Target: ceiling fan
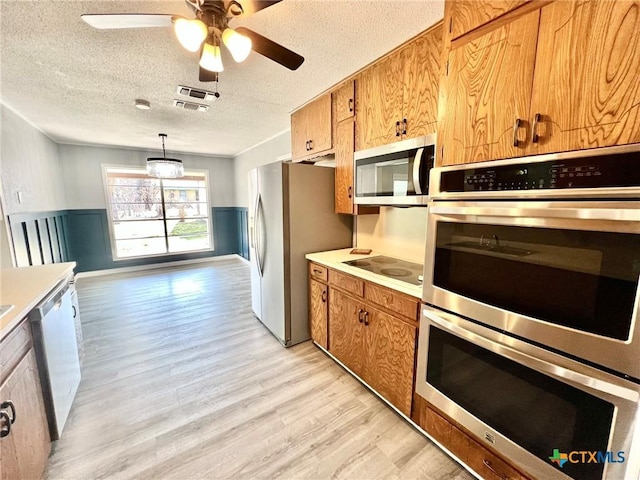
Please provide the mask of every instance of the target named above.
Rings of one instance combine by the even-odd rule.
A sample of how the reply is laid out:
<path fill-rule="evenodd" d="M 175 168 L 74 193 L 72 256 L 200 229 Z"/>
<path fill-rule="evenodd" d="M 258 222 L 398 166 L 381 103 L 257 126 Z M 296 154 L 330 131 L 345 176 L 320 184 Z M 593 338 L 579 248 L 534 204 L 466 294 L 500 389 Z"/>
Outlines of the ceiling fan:
<path fill-rule="evenodd" d="M 200 51 L 200 67 L 199 80 L 203 82 L 208 81 L 217 81 L 219 73 L 223 71 L 220 46 L 224 44 L 236 62 L 243 62 L 252 50 L 278 63 L 291 70 L 295 70 L 305 61 L 302 56 L 255 32 L 244 27 L 232 28 L 228 25 L 233 18 L 246 16 L 280 2 L 282 0 L 241 0 L 242 4 L 235 0 L 184 0 L 196 17 L 188 19 L 178 15 L 133 13 L 134 14 L 84 14 L 80 17 L 88 24 L 97 29 L 110 29 L 164 27 L 173 27 L 178 40 L 184 48 L 192 52 Z"/>

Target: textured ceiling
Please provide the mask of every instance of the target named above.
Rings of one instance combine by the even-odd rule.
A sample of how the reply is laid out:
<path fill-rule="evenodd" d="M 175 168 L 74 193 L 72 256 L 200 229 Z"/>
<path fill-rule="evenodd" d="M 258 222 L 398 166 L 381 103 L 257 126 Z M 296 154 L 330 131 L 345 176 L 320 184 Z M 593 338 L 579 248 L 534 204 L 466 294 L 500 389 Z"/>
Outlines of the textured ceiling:
<path fill-rule="evenodd" d="M 175 109 L 172 104 L 178 84 L 210 89 L 213 84 L 198 82 L 198 54 L 188 52 L 179 45 L 171 29 L 156 28 L 102 31 L 94 30 L 80 19 L 81 13 L 171 13 L 192 17 L 183 1 L 118 1 L 0 0 L 1 32 L 1 99 L 58 142 L 99 144 L 157 149 L 160 144 L 157 133 L 168 133 L 167 150 L 220 155 L 233 155 L 289 128 L 289 113 L 298 106 L 436 22 L 443 16 L 443 1 L 286 0 L 246 18 L 233 20 L 231 27 L 246 26 L 303 55 L 306 62 L 296 71 L 291 71 L 253 52 L 243 64 L 235 64 L 227 52 L 223 52 L 225 71 L 220 75 L 219 90 L 221 96 L 206 113 Z M 133 107 L 136 97 L 150 101 L 152 109 L 144 112 Z"/>

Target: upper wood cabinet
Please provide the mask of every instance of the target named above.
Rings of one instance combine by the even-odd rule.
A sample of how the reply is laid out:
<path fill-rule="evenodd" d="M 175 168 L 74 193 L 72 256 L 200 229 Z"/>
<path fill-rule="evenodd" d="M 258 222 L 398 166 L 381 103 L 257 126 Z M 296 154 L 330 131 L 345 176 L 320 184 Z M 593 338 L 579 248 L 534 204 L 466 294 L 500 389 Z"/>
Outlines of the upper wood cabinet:
<path fill-rule="evenodd" d="M 452 40 L 483 25 L 532 0 L 456 0 L 450 3 L 451 12 L 449 24 Z"/>
<path fill-rule="evenodd" d="M 361 150 L 435 132 L 437 113 L 438 81 L 440 70 L 440 60 L 442 41 L 442 25 L 437 25 L 395 52 L 361 72 L 357 79 L 356 92 L 356 150 Z"/>
<path fill-rule="evenodd" d="M 354 213 L 354 142 L 354 122 L 352 118 L 338 123 L 336 128 L 335 149 L 335 213 L 352 214 Z"/>
<path fill-rule="evenodd" d="M 541 11 L 531 109 L 531 122 L 536 121 L 535 137 L 528 146 L 528 154 L 537 154 L 584 149 L 640 142 L 640 1 L 575 1 L 557 1 L 544 7 Z"/>
<path fill-rule="evenodd" d="M 505 158 L 523 155 L 525 150 L 526 123 L 529 117 L 529 102 L 533 80 L 533 72 L 539 15 L 539 11 L 534 11 L 467 43 L 451 51 L 448 58 L 448 67 L 443 77 L 443 86 L 446 97 L 446 111 L 442 117 L 443 124 L 439 128 L 439 143 L 442 147 L 437 155 L 443 165 L 475 162 L 499 158 Z"/>
<path fill-rule="evenodd" d="M 332 149 L 332 107 L 331 94 L 329 93 L 320 97 L 293 113 L 291 117 L 292 157 L 294 161 L 308 159 L 325 154 Z"/>
<path fill-rule="evenodd" d="M 541 3 L 542 7 L 513 17 L 482 28 L 467 42 L 454 42 L 448 56 L 448 65 L 442 78 L 442 109 L 439 127 L 439 166 L 618 145 L 640 142 L 640 34 L 640 1 L 613 2 L 597 0 L 568 0 L 549 3 Z M 458 1 L 452 1 L 449 7 L 450 12 L 459 8 Z"/>
<path fill-rule="evenodd" d="M 333 93 L 335 100 L 335 116 L 334 121 L 339 122 L 351 118 L 355 115 L 355 84 L 354 80 L 349 80 L 338 87 Z"/>

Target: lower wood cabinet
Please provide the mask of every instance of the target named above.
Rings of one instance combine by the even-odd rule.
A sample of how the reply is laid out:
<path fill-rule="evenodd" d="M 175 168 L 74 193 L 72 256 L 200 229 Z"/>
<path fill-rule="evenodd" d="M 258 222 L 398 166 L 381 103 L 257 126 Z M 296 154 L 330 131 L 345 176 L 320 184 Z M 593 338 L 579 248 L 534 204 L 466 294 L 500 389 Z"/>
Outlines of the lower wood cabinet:
<path fill-rule="evenodd" d="M 328 347 L 328 334 L 327 330 L 328 322 L 328 286 L 316 280 L 309 279 L 309 316 L 311 337 L 317 343 L 327 350 Z"/>
<path fill-rule="evenodd" d="M 50 450 L 50 438 L 38 374 L 34 350 L 30 349 L 0 387 L 0 428 L 4 436 L 0 440 L 0 473 L 2 480 L 29 479 L 37 479 L 42 478 Z"/>

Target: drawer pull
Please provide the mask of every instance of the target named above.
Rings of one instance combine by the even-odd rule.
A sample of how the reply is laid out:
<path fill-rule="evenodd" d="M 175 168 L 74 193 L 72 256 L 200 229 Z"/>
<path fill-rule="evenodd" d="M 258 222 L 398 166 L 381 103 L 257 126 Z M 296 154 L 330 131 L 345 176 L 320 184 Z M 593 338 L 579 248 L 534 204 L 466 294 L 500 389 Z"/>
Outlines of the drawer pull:
<path fill-rule="evenodd" d="M 365 326 L 368 326 L 369 324 L 369 312 L 365 311 L 364 314 L 364 322 Z"/>
<path fill-rule="evenodd" d="M 326 303 L 327 299 L 327 292 L 328 291 L 324 290 L 322 292 L 322 302 L 325 303 Z"/>
<path fill-rule="evenodd" d="M 495 475 L 502 480 L 509 480 L 509 477 L 498 472 L 495 469 L 491 464 L 489 460 L 485 459 L 483 459 L 483 464 Z"/>
<path fill-rule="evenodd" d="M 514 122 L 513 129 L 513 146 L 517 148 L 520 144 L 520 143 L 518 139 L 518 130 L 521 126 L 521 120 L 522 119 L 516 118 Z"/>
<path fill-rule="evenodd" d="M 8 400 L 0 404 L 0 409 L 5 409 L 9 408 L 11 411 L 10 424 L 14 424 L 16 420 L 16 410 L 14 405 L 12 401 Z"/>
<path fill-rule="evenodd" d="M 538 143 L 540 139 L 539 135 L 538 134 L 538 124 L 541 120 L 541 115 L 540 113 L 536 113 L 534 117 L 533 125 L 532 130 L 532 143 Z"/>
<path fill-rule="evenodd" d="M 9 417 L 7 413 L 3 411 L 0 411 L 0 422 L 4 424 L 2 426 L 0 429 L 0 438 L 6 437 L 10 434 L 11 426 L 11 422 Z"/>
<path fill-rule="evenodd" d="M 316 275 L 321 275 L 322 273 L 322 271 L 318 269 L 313 269 L 313 273 Z"/>
<path fill-rule="evenodd" d="M 359 323 L 363 323 L 363 315 L 364 311 L 363 309 L 359 309 L 358 312 L 358 317 Z"/>

